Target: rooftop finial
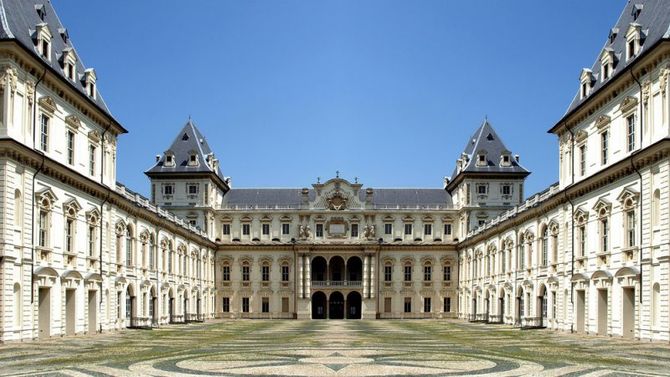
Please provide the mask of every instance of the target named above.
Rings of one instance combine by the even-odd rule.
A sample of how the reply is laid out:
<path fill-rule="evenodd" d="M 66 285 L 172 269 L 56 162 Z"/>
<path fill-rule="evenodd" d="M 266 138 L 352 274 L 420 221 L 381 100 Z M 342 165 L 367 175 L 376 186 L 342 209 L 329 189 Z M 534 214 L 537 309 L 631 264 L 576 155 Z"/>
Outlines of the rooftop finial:
<path fill-rule="evenodd" d="M 340 178 L 340 172 L 338 169 L 336 172 L 336 178 Z"/>

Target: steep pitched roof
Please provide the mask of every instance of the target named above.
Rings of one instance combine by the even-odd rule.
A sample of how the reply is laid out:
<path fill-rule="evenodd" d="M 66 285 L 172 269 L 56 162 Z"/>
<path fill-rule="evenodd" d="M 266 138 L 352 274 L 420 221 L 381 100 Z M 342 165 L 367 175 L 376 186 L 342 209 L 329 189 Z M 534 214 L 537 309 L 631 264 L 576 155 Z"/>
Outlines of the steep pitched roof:
<path fill-rule="evenodd" d="M 581 105 L 589 100 L 594 94 L 621 75 L 630 66 L 640 59 L 640 56 L 651 50 L 654 45 L 663 40 L 670 40 L 670 7 L 667 0 L 629 0 L 615 26 L 611 29 L 608 37 L 603 47 L 598 53 L 596 60 L 592 66 L 591 70 L 594 77 L 589 95 L 582 99 L 578 90 L 561 120 L 552 129 L 556 128 L 561 122 Z M 626 59 L 626 33 L 632 24 L 638 24 L 641 30 L 643 43 L 635 56 L 630 59 Z M 609 78 L 602 82 L 601 71 L 600 57 L 603 50 L 612 51 L 616 59 L 614 70 Z"/>
<path fill-rule="evenodd" d="M 212 150 L 209 146 L 206 139 L 196 126 L 193 121 L 189 119 L 188 121 L 177 135 L 169 148 L 163 154 L 153 167 L 152 167 L 144 173 L 151 177 L 157 177 L 163 175 L 203 173 L 212 174 L 221 181 L 219 183 L 225 183 L 224 190 L 228 190 L 229 186 L 219 167 L 218 162 L 215 162 L 214 154 Z M 189 165 L 190 156 L 196 154 L 198 164 L 194 165 Z M 166 159 L 167 155 L 172 155 L 174 160 L 173 165 L 166 164 Z"/>
<path fill-rule="evenodd" d="M 15 40 L 36 57 L 44 62 L 55 73 L 80 92 L 106 114 L 113 118 L 105 102 L 96 87 L 96 95 L 94 99 L 87 95 L 82 77 L 86 70 L 68 35 L 67 30 L 62 24 L 49 0 L 0 0 L 0 41 L 7 40 Z M 50 32 L 53 37 L 51 41 L 51 61 L 47 60 L 39 54 L 33 38 L 37 25 L 45 22 Z M 70 80 L 66 77 L 61 64 L 61 58 L 65 49 L 72 49 L 76 57 L 76 72 L 78 77 L 74 80 Z"/>
<path fill-rule="evenodd" d="M 497 134 L 489 122 L 485 120 L 469 139 L 464 148 L 460 158 L 466 157 L 460 168 L 457 166 L 454 171 L 451 178 L 451 182 L 456 182 L 458 178 L 468 173 L 511 174 L 525 176 L 531 173 L 521 166 L 504 144 L 502 140 Z M 500 159 L 503 154 L 510 155 L 510 162 L 509 166 L 501 166 Z M 486 157 L 486 162 L 482 164 L 477 164 L 477 155 L 484 154 Z"/>

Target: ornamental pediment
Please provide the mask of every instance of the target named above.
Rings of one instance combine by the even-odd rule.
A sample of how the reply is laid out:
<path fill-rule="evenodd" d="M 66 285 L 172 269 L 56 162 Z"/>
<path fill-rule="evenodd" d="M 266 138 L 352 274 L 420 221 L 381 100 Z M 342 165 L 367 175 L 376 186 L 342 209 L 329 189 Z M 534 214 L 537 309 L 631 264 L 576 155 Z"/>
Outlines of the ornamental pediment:
<path fill-rule="evenodd" d="M 338 176 L 323 183 L 318 182 L 312 185 L 316 194 L 314 200 L 310 203 L 310 208 L 317 209 L 323 209 L 331 211 L 343 211 L 353 209 L 363 209 L 364 205 L 359 198 L 359 196 L 362 185 L 356 182 L 352 183 Z"/>

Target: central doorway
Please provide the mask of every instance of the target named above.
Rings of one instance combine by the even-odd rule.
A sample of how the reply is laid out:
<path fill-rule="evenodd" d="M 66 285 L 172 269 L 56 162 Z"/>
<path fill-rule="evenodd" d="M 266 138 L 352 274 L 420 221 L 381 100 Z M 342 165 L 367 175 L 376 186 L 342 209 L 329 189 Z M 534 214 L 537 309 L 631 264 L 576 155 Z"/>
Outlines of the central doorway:
<path fill-rule="evenodd" d="M 352 291 L 347 295 L 346 306 L 346 319 L 361 319 L 361 296 L 357 291 Z"/>
<path fill-rule="evenodd" d="M 322 292 L 315 292 L 312 297 L 312 319 L 326 319 L 326 312 L 327 300 L 326 295 Z"/>
<path fill-rule="evenodd" d="M 329 300 L 329 308 L 328 312 L 329 316 L 329 319 L 344 319 L 344 297 L 341 292 L 336 291 L 336 292 L 331 293 Z"/>

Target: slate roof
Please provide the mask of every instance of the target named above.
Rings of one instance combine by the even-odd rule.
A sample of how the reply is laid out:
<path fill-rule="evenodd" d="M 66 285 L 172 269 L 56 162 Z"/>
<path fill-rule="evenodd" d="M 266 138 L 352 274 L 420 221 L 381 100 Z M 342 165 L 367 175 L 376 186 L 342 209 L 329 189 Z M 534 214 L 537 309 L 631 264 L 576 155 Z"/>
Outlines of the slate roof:
<path fill-rule="evenodd" d="M 86 69 L 69 36 L 65 39 L 63 35 L 67 35 L 67 30 L 62 24 L 49 0 L 0 0 L 0 40 L 14 40 L 24 47 L 36 57 L 40 59 L 64 80 L 79 91 L 105 113 L 112 117 L 106 104 L 96 87 L 96 99 L 91 98 L 87 94 L 82 79 Z M 33 39 L 36 27 L 39 23 L 46 23 L 52 37 L 50 46 L 51 50 L 51 61 L 47 60 L 39 54 Z M 61 64 L 61 58 L 65 48 L 72 48 L 77 57 L 76 66 L 77 80 L 70 80 L 66 77 Z M 37 9 L 43 10 L 44 20 L 40 18 Z"/>
<path fill-rule="evenodd" d="M 512 154 L 487 120 L 485 120 L 469 139 L 464 148 L 461 156 L 468 155 L 468 161 L 466 165 L 462 167 L 460 172 L 456 166 L 451 178 L 451 182 L 456 181 L 457 177 L 465 173 L 502 173 L 519 174 L 525 176 L 531 173 L 518 163 Z M 500 166 L 500 158 L 503 153 L 510 155 L 511 166 Z M 481 166 L 477 165 L 477 155 L 481 152 L 485 152 L 487 157 L 486 165 Z"/>
<path fill-rule="evenodd" d="M 188 174 L 199 173 L 206 173 L 213 174 L 228 186 L 226 180 L 221 171 L 219 165 L 214 169 L 207 163 L 209 154 L 214 159 L 214 154 L 203 134 L 199 131 L 193 121 L 189 119 L 180 132 L 179 132 L 170 146 L 162 155 L 155 165 L 145 172 L 148 176 L 158 176 L 163 173 L 167 175 L 184 173 Z M 197 166 L 188 166 L 189 157 L 193 151 L 196 154 L 199 162 Z M 167 152 L 174 154 L 174 166 L 165 166 Z"/>
<path fill-rule="evenodd" d="M 302 189 L 296 188 L 237 188 L 229 191 L 224 198 L 224 207 L 235 207 L 242 208 L 249 207 L 274 208 L 298 208 L 302 201 Z M 378 207 L 402 208 L 433 207 L 452 207 L 451 197 L 444 189 L 420 189 L 410 188 L 388 189 L 373 189 L 373 206 Z M 313 201 L 316 197 L 315 190 L 309 189 L 309 200 Z M 359 198 L 363 203 L 365 200 L 365 190 L 360 190 Z"/>
<path fill-rule="evenodd" d="M 625 71 L 627 67 L 639 60 L 640 56 L 651 50 L 654 45 L 663 40 L 670 40 L 670 2 L 666 0 L 629 0 L 615 26 L 608 33 L 616 31 L 616 35 L 612 40 L 608 37 L 603 47 L 598 53 L 596 60 L 591 69 L 594 79 L 589 95 L 582 99 L 578 90 L 565 114 L 555 127 L 565 118 L 602 88 L 614 80 Z M 637 55 L 630 59 L 626 59 L 626 34 L 632 22 L 640 25 L 643 40 Z M 617 59 L 614 70 L 609 78 L 603 82 L 601 78 L 601 69 L 600 58 L 604 49 L 612 49 Z M 637 19 L 634 19 L 633 10 L 639 11 Z"/>

